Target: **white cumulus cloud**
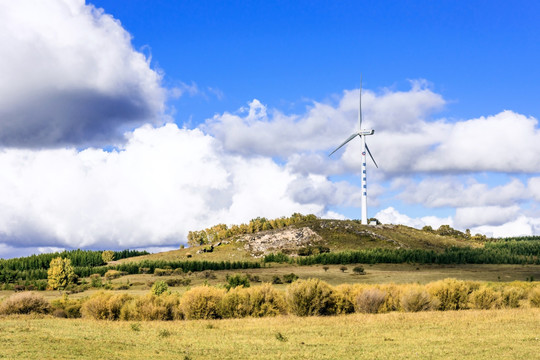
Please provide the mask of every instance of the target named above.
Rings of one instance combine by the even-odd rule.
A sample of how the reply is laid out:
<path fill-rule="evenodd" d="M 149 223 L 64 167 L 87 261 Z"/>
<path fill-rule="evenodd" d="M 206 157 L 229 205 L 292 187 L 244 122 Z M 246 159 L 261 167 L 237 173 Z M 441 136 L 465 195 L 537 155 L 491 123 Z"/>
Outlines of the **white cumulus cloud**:
<path fill-rule="evenodd" d="M 21 149 L 5 149 L 0 152 L 0 231 L 0 242 L 10 246 L 26 247 L 33 246 L 121 248 L 178 245 L 185 240 L 188 231 L 202 228 L 219 222 L 232 223 L 244 222 L 256 216 L 277 217 L 290 214 L 294 212 L 324 214 L 325 204 L 318 200 L 298 202 L 290 194 L 290 185 L 297 177 L 268 158 L 245 158 L 224 153 L 220 143 L 198 130 L 179 129 L 174 123 L 158 128 L 144 126 L 131 133 L 125 146 L 117 151 L 108 152 L 92 148 L 79 152 L 72 149 L 31 150 Z"/>
<path fill-rule="evenodd" d="M 133 49 L 130 35 L 116 19 L 82 0 L 26 0 L 0 2 L 0 99 L 0 146 L 37 148 L 68 145 L 108 144 L 121 139 L 125 131 L 146 122 L 160 122 L 159 115 L 163 112 L 166 92 L 160 85 L 161 75 L 150 68 L 148 58 Z"/>
<path fill-rule="evenodd" d="M 473 179 L 463 179 L 451 176 L 442 176 L 425 178 L 418 182 L 408 179 L 404 183 L 402 179 L 396 181 L 396 185 L 403 187 L 403 192 L 398 196 L 409 203 L 421 204 L 427 207 L 433 208 L 442 207 L 470 207 L 491 206 L 495 205 L 500 206 L 510 206 L 529 198 L 529 191 L 526 186 L 521 181 L 514 179 L 503 185 L 491 187 L 484 183 L 481 183 Z"/>
<path fill-rule="evenodd" d="M 518 216 L 520 211 L 520 207 L 516 205 L 507 207 L 495 206 L 487 206 L 469 207 L 457 208 L 454 220 L 455 224 L 460 228 L 468 228 L 482 225 L 500 225 L 515 220 Z"/>
<path fill-rule="evenodd" d="M 445 218 L 439 218 L 435 216 L 428 216 L 417 218 L 412 218 L 406 215 L 401 213 L 393 207 L 389 207 L 376 213 L 374 217 L 376 218 L 384 224 L 399 224 L 408 226 L 420 229 L 425 226 L 431 226 L 435 229 L 442 225 L 448 225 L 453 226 L 453 221 L 451 217 Z"/>

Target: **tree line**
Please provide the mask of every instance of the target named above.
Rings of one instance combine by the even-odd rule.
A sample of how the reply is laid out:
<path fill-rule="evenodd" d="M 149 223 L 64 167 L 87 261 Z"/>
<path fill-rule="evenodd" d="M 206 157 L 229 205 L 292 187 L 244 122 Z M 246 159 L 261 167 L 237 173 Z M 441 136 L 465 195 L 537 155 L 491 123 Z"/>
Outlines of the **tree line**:
<path fill-rule="evenodd" d="M 23 281 L 45 279 L 47 278 L 47 271 L 52 260 L 59 257 L 65 259 L 69 259 L 73 267 L 80 268 L 93 268 L 103 266 L 107 263 L 103 260 L 103 251 L 83 250 L 73 250 L 22 257 L 5 260 L 0 258 L 0 283 L 8 283 L 23 279 Z M 123 250 L 121 251 L 114 251 L 112 256 L 114 260 L 149 254 L 148 252 L 135 250 Z"/>
<path fill-rule="evenodd" d="M 93 274 L 98 274 L 102 277 L 108 270 L 115 270 L 129 274 L 154 273 L 156 268 L 163 269 L 182 269 L 183 272 L 196 272 L 208 270 L 225 270 L 242 269 L 261 268 L 261 262 L 239 261 L 200 261 L 196 260 L 180 261 L 146 260 L 138 262 L 130 262 L 112 265 L 107 265 L 94 267 L 90 266 L 73 266 L 73 271 L 78 278 L 87 277 Z M 3 269 L 0 273 L 0 283 L 10 283 L 43 280 L 48 278 L 48 273 L 46 269 L 24 270 L 20 271 L 16 270 Z"/>
<path fill-rule="evenodd" d="M 525 255 L 529 255 L 540 256 L 540 237 L 535 240 L 519 239 L 521 240 L 506 240 L 493 242 L 489 242 L 485 244 L 485 248 L 491 250 L 496 250 L 507 251 L 513 254 Z"/>
<path fill-rule="evenodd" d="M 440 252 L 422 249 L 386 249 L 380 248 L 332 253 L 324 253 L 303 257 L 293 258 L 281 253 L 264 256 L 263 262 L 288 262 L 300 265 L 331 264 L 346 264 L 363 263 L 367 264 L 386 263 L 407 263 L 430 264 L 540 264 L 539 250 L 535 247 L 528 253 L 529 244 L 524 244 L 524 246 L 502 247 L 473 248 L 467 247 L 452 247 Z"/>

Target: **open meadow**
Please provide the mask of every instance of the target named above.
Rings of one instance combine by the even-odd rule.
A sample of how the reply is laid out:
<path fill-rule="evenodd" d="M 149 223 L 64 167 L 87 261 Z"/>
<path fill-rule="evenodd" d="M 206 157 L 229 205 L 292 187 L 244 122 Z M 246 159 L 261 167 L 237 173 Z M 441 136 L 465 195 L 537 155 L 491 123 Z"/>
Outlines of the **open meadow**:
<path fill-rule="evenodd" d="M 390 359 L 490 359 L 495 358 L 536 359 L 540 343 L 540 243 L 537 238 L 482 241 L 454 231 L 449 235 L 397 226 L 363 227 L 354 222 L 313 220 L 310 228 L 305 226 L 250 233 L 245 236 L 157 254 L 125 250 L 120 252 L 77 250 L 0 261 L 2 288 L 0 292 L 0 358 L 13 359 L 161 359 Z M 287 235 L 308 235 L 299 246 L 291 247 Z M 312 243 L 312 228 L 324 235 Z"/>
<path fill-rule="evenodd" d="M 359 314 L 325 317 L 308 317 L 284 316 L 275 318 L 181 321 L 117 322 L 82 319 L 60 319 L 45 317 L 9 316 L 0 319 L 0 357 L 7 359 L 249 359 L 509 359 L 538 359 L 540 344 L 540 309 L 530 309 L 478 310 L 408 313 Z"/>

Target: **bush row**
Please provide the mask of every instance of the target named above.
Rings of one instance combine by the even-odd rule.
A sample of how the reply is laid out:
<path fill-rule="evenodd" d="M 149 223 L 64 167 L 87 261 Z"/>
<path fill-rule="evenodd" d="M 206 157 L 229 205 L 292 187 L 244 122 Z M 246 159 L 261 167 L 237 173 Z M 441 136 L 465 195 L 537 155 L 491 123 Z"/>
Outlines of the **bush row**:
<path fill-rule="evenodd" d="M 506 284 L 493 284 L 447 279 L 423 285 L 416 284 L 388 285 L 345 284 L 334 287 L 318 279 L 297 280 L 288 286 L 285 292 L 277 290 L 270 284 L 247 288 L 241 287 L 227 289 L 205 286 L 195 287 L 182 294 L 154 290 L 146 296 L 136 296 L 111 292 L 100 292 L 89 298 L 72 300 L 66 296 L 49 304 L 41 295 L 27 292 L 14 294 L 0 303 L 0 314 L 50 313 L 60 317 L 83 317 L 104 320 L 150 320 L 211 319 L 272 316 L 283 314 L 291 314 L 299 316 L 321 316 L 354 313 L 382 313 L 392 311 L 415 312 L 433 310 L 449 310 L 515 308 L 523 306 L 540 307 L 540 286 L 536 283 L 517 282 Z"/>

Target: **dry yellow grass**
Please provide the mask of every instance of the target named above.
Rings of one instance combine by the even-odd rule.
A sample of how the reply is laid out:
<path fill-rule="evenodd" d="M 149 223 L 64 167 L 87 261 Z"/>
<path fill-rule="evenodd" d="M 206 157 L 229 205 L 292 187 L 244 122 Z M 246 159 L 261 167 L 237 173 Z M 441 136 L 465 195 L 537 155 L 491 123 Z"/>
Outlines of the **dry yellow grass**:
<path fill-rule="evenodd" d="M 116 322 L 43 318 L 31 318 L 23 316 L 5 317 L 0 320 L 0 358 L 13 359 L 187 359 L 414 359 L 538 359 L 540 344 L 540 309 L 514 309 L 510 310 L 460 311 L 411 313 L 393 313 L 373 315 L 354 314 L 345 316 L 300 318 L 292 316 L 274 318 L 162 322 Z"/>

